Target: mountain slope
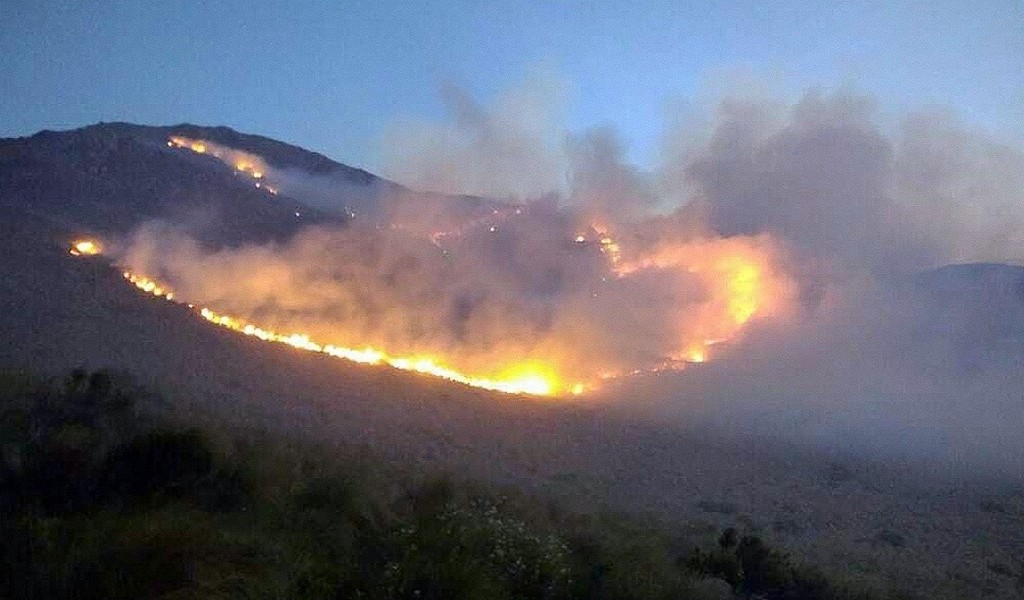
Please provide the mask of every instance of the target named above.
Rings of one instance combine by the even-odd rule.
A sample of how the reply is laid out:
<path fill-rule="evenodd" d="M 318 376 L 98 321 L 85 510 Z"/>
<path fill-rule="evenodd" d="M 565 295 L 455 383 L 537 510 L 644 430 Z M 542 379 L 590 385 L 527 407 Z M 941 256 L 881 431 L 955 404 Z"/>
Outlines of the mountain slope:
<path fill-rule="evenodd" d="M 212 157 L 191 155 L 166 147 L 166 136 L 175 128 L 153 128 L 118 124 L 98 125 L 68 132 L 41 132 L 31 137 L 0 140 L 0 210 L 24 212 L 68 228 L 109 236 L 122 236 L 147 220 L 160 219 L 186 225 L 197 238 L 210 245 L 234 245 L 249 241 L 285 240 L 307 224 L 344 221 L 339 217 L 309 208 L 287 196 L 273 196 L 265 190 L 255 189 L 249 181 Z M 301 210 L 301 220 L 294 215 Z"/>
<path fill-rule="evenodd" d="M 417 223 L 429 230 L 450 228 L 492 213 L 503 204 L 474 197 L 420 193 L 313 152 L 261 136 L 240 133 L 225 127 L 206 127 L 188 124 L 156 127 L 121 123 L 103 123 L 64 132 L 43 131 L 25 138 L 0 139 L 0 212 L 21 211 L 65 227 L 106 236 L 122 236 L 146 221 L 160 219 L 181 226 L 206 245 L 216 246 L 287 239 L 308 225 L 345 223 L 357 212 L 368 225 Z M 171 135 L 202 140 L 259 157 L 284 181 L 279 194 L 267 187 L 255 188 L 251 177 L 214 157 L 167 145 Z"/>
<path fill-rule="evenodd" d="M 752 529 L 795 551 L 803 559 L 847 572 L 854 563 L 863 578 L 905 582 L 938 598 L 968 597 L 982 587 L 991 588 L 990 598 L 1013 598 L 1013 581 L 988 572 L 988 562 L 1008 563 L 1017 551 L 1018 525 L 1024 517 L 1024 496 L 969 484 L 919 484 L 909 472 L 839 462 L 753 441 L 743 443 L 630 420 L 589 405 L 556 404 L 491 393 L 386 368 L 361 366 L 260 341 L 208 325 L 186 309 L 137 292 L 102 258 L 72 258 L 45 221 L 25 219 L 0 224 L 0 366 L 60 376 L 77 366 L 128 371 L 192 419 L 221 421 L 230 427 L 268 428 L 323 441 L 340 440 L 368 447 L 401 465 L 426 464 L 552 496 L 583 510 L 603 507 L 655 513 L 672 521 L 707 523 L 709 529 L 736 526 Z"/>
<path fill-rule="evenodd" d="M 1017 491 L 983 487 L 973 482 L 917 482 L 911 470 L 889 470 L 862 463 L 849 464 L 756 440 L 738 441 L 633 420 L 592 405 L 555 404 L 511 398 L 385 368 L 359 366 L 263 342 L 208 325 L 183 307 L 136 293 L 104 259 L 78 259 L 67 255 L 67 241 L 80 230 L 119 236 L 153 217 L 193 226 L 211 246 L 287 238 L 311 221 L 296 220 L 292 209 L 311 210 L 286 194 L 267 198 L 248 181 L 214 158 L 166 147 L 170 130 L 279 155 L 281 168 L 325 169 L 317 155 L 226 130 L 184 130 L 115 124 L 0 142 L 0 366 L 60 375 L 77 366 L 125 369 L 159 391 L 170 391 L 167 400 L 196 418 L 287 430 L 323 440 L 341 439 L 375 448 L 391 459 L 414 465 L 427 463 L 556 496 L 585 508 L 599 506 L 656 512 L 666 518 L 756 529 L 813 561 L 872 578 L 907 581 L 939 597 L 970 597 L 981 588 L 992 598 L 1015 598 L 1015 581 L 990 569 L 991 564 L 1018 564 L 1024 497 Z M 956 266 L 923 275 L 917 284 L 957 308 L 968 298 L 977 319 L 1009 315 L 1007 307 L 1021 306 L 1013 283 L 1021 271 L 1011 267 Z M 310 211 L 323 223 L 347 223 L 330 213 Z M 985 282 L 991 280 L 1008 293 L 994 296 Z"/>

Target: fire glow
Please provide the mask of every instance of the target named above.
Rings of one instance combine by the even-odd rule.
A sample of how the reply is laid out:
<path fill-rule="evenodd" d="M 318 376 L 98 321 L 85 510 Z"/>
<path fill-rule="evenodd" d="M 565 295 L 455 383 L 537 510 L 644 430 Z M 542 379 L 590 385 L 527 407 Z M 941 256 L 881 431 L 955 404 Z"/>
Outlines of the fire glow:
<path fill-rule="evenodd" d="M 251 247 L 208 254 L 177 233 L 152 231 L 137 239 L 127 258 L 128 280 L 145 293 L 171 298 L 166 286 L 133 273 L 159 273 L 191 299 L 226 309 L 230 315 L 189 304 L 205 320 L 242 334 L 365 364 L 387 365 L 491 390 L 542 396 L 577 395 L 600 388 L 607 380 L 639 374 L 680 370 L 716 359 L 734 346 L 752 321 L 786 316 L 792 303 L 792 287 L 775 241 L 769 235 L 721 237 L 693 222 L 681 223 L 655 216 L 624 223 L 612 215 L 569 216 L 559 209 L 508 204 L 435 230 L 416 220 L 391 222 L 372 230 L 309 230 L 282 247 Z M 213 156 L 267 191 L 267 165 L 260 157 L 208 141 L 172 136 L 167 146 Z M 439 262 L 434 250 L 425 251 L 424 241 L 441 250 Z"/>
<path fill-rule="evenodd" d="M 100 254 L 102 250 L 100 246 L 97 242 L 90 240 L 78 240 L 72 243 L 69 253 L 74 256 L 91 256 Z"/>
<path fill-rule="evenodd" d="M 183 136 L 171 136 L 165 144 L 172 148 L 186 149 L 198 154 L 207 154 L 216 158 L 233 168 L 238 172 L 250 176 L 254 181 L 254 188 L 265 190 L 272 195 L 278 195 L 277 188 L 266 183 L 267 166 L 260 158 L 238 150 L 221 146 L 208 141 L 191 139 Z"/>
<path fill-rule="evenodd" d="M 494 379 L 466 375 L 444 366 L 435 359 L 428 357 L 394 357 L 381 350 L 370 347 L 357 349 L 319 343 L 310 339 L 307 334 L 299 333 L 282 334 L 227 315 L 220 314 L 206 307 L 199 307 L 189 304 L 189 308 L 206 321 L 230 330 L 265 341 L 283 344 L 302 350 L 324 354 L 362 364 L 375 365 L 387 365 L 397 369 L 429 375 L 475 387 L 512 394 L 523 394 L 541 396 L 549 396 L 561 393 L 553 379 L 541 369 L 526 368 L 506 379 Z M 174 302 L 174 295 L 164 287 L 149 278 L 138 276 L 126 271 L 122 276 L 141 291 Z M 579 387 L 574 387 L 579 393 L 584 390 Z"/>
<path fill-rule="evenodd" d="M 369 347 L 358 349 L 316 342 L 306 334 L 298 333 L 283 334 L 248 322 L 242 319 L 218 313 L 208 308 L 187 304 L 188 308 L 208 322 L 233 331 L 265 341 L 284 344 L 297 349 L 318 353 L 362 364 L 375 365 L 385 365 L 398 369 L 432 376 L 474 387 L 511 394 L 539 396 L 551 396 L 569 393 L 580 394 L 587 388 L 579 382 L 563 390 L 554 375 L 541 365 L 528 363 L 512 368 L 495 378 L 467 375 L 447 367 L 437 359 L 425 356 L 409 357 L 391 356 L 385 351 Z M 181 304 L 167 287 L 150 278 L 123 270 L 122 277 L 141 292 L 169 301 Z M 75 241 L 71 248 L 71 254 L 78 256 L 93 256 L 99 254 L 99 244 L 94 241 Z"/>
<path fill-rule="evenodd" d="M 302 332 L 282 333 L 239 317 L 223 314 L 207 307 L 187 304 L 188 308 L 206 321 L 235 332 L 259 339 L 368 365 L 382 365 L 432 376 L 474 387 L 507 393 L 540 396 L 578 395 L 598 388 L 604 380 L 642 373 L 681 369 L 711 359 L 713 346 L 737 338 L 746 324 L 757 315 L 774 316 L 785 307 L 784 279 L 772 271 L 771 259 L 750 240 L 711 240 L 669 245 L 640 259 L 627 259 L 621 255 L 619 245 L 605 228 L 591 228 L 591 234 L 578 236 L 573 240 L 579 244 L 594 242 L 608 262 L 612 277 L 626 279 L 651 271 L 682 269 L 688 276 L 699 278 L 710 292 L 710 300 L 687 313 L 687 320 L 679 325 L 677 350 L 660 362 L 623 370 L 608 370 L 598 373 L 566 373 L 574 369 L 528 357 L 511 361 L 486 374 L 468 374 L 453 367 L 450 362 L 432 353 L 397 357 L 375 346 L 351 347 L 316 340 Z M 141 292 L 184 305 L 167 286 L 146 276 L 124 270 L 123 277 Z M 73 243 L 71 253 L 78 257 L 100 254 L 100 244 L 89 239 Z"/>

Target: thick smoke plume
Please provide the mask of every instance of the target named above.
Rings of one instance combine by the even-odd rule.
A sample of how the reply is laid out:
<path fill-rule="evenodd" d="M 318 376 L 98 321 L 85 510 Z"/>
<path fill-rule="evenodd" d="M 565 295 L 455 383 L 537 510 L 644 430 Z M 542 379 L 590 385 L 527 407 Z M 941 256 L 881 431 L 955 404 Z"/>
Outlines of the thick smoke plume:
<path fill-rule="evenodd" d="M 930 271 L 952 263 L 1024 261 L 1024 153 L 940 112 L 912 114 L 896 128 L 883 127 L 876 101 L 864 95 L 810 91 L 791 106 L 756 98 L 729 98 L 719 104 L 703 129 L 668 132 L 663 160 L 653 173 L 628 164 L 618 137 L 611 128 L 570 134 L 557 125 L 558 99 L 535 89 L 501 98 L 494 109 L 484 109 L 456 89 L 444 92 L 454 117 L 450 124 L 403 124 L 389 133 L 390 172 L 406 184 L 444 193 L 484 195 L 507 202 L 464 203 L 445 222 L 387 210 L 382 221 L 305 231 L 286 244 L 205 251 L 173 224 L 152 224 L 140 230 L 121 256 L 127 267 L 166 281 L 179 296 L 279 329 L 304 331 L 324 341 L 355 347 L 374 345 L 395 354 L 433 356 L 462 371 L 503 376 L 527 369 L 547 373 L 564 385 L 600 386 L 613 398 L 747 432 L 774 432 L 839 447 L 864 447 L 965 465 L 1009 466 L 1024 459 L 1024 445 L 1008 425 L 1023 419 L 1024 279 L 1010 266 Z M 621 378 L 688 365 L 678 373 Z M 395 205 L 417 205 L 414 194 Z"/>

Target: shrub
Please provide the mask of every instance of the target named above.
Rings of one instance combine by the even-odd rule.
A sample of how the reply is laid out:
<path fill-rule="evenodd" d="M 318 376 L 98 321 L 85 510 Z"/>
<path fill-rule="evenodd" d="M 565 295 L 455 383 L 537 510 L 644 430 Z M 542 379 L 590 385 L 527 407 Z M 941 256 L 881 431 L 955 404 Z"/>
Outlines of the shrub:
<path fill-rule="evenodd" d="M 158 429 L 146 433 L 114 449 L 107 458 L 103 467 L 103 483 L 108 494 L 133 498 L 145 497 L 157 494 L 175 498 L 196 494 L 202 482 L 213 473 L 213 455 L 204 436 L 196 429 L 181 431 Z"/>
<path fill-rule="evenodd" d="M 306 598 L 537 599 L 590 598 L 607 600 L 720 599 L 730 593 L 769 600 L 814 600 L 855 598 L 817 572 L 799 567 L 757 537 L 730 528 L 687 553 L 694 543 L 652 520 L 615 514 L 565 515 L 543 503 L 444 478 L 428 480 L 403 497 L 391 494 L 397 483 L 380 481 L 382 467 L 372 474 L 292 440 L 251 437 L 236 443 L 230 458 L 201 430 L 148 425 L 135 410 L 138 394 L 107 373 L 76 371 L 59 388 L 23 387 L 0 404 L 0 431 L 5 432 L 0 485 L 0 598 L 80 598 L 187 597 Z"/>

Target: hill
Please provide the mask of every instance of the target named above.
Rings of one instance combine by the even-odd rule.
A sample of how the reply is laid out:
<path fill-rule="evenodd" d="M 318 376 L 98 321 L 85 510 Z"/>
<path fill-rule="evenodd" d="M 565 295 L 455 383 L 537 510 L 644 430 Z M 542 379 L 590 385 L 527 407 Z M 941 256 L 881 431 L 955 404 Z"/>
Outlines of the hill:
<path fill-rule="evenodd" d="M 485 392 L 384 368 L 357 366 L 251 339 L 209 326 L 183 307 L 156 301 L 124 285 L 119 272 L 102 258 L 80 260 L 67 255 L 67 242 L 76 232 L 123 233 L 150 217 L 188 220 L 208 204 L 214 216 L 198 222 L 208 244 L 230 244 L 287 237 L 301 228 L 291 209 L 310 210 L 307 204 L 286 197 L 265 198 L 249 182 L 218 161 L 167 148 L 164 137 L 170 129 L 114 125 L 1 142 L 0 180 L 0 330 L 0 366 L 60 377 L 76 367 L 111 368 L 129 373 L 162 396 L 183 418 L 235 428 L 262 428 L 322 443 L 337 441 L 371 449 L 387 463 L 451 471 L 556 499 L 576 509 L 626 510 L 718 530 L 729 525 L 757 533 L 812 562 L 886 586 L 895 581 L 914 597 L 1016 597 L 1021 574 L 1019 530 L 1024 520 L 1024 496 L 1015 488 L 966 479 L 923 480 L 914 471 L 810 453 L 756 439 L 740 440 L 634 420 L 596 404 L 558 404 Z M 969 282 L 977 267 L 926 275 L 920 284 L 953 293 L 928 278 Z M 298 151 L 290 159 L 313 168 L 322 160 Z M 337 214 L 314 211 L 312 219 L 345 223 Z M 277 144 L 264 138 L 243 138 L 238 144 Z"/>
<path fill-rule="evenodd" d="M 25 138 L 0 139 L 0 212 L 22 212 L 66 228 L 101 235 L 123 235 L 145 221 L 159 219 L 186 226 L 194 237 L 212 247 L 287 239 L 300 229 L 313 225 L 346 223 L 356 212 L 371 224 L 418 221 L 428 227 L 445 227 L 489 213 L 501 204 L 467 196 L 453 197 L 418 193 L 357 168 L 338 163 L 322 155 L 261 136 L 243 134 L 226 127 L 206 127 L 188 124 L 156 127 L 121 123 L 103 123 L 69 131 L 43 131 Z M 260 157 L 280 181 L 273 181 L 273 186 L 254 187 L 252 177 L 211 155 L 197 153 L 168 144 L 172 136 L 201 140 Z"/>
<path fill-rule="evenodd" d="M 288 238 L 306 224 L 339 221 L 337 217 L 312 209 L 289 197 L 275 197 L 254 187 L 231 169 L 210 157 L 188 155 L 166 147 L 166 138 L 175 128 L 146 127 L 120 124 L 102 124 L 68 132 L 42 132 L 26 138 L 0 140 L 0 209 L 7 213 L 20 212 L 62 227 L 106 236 L 124 235 L 146 220 L 160 219 L 189 224 L 197 237 L 207 243 L 233 245 L 245 242 Z M 298 209 L 306 214 L 301 221 L 294 217 Z M 202 131 L 191 126 L 189 131 Z"/>

